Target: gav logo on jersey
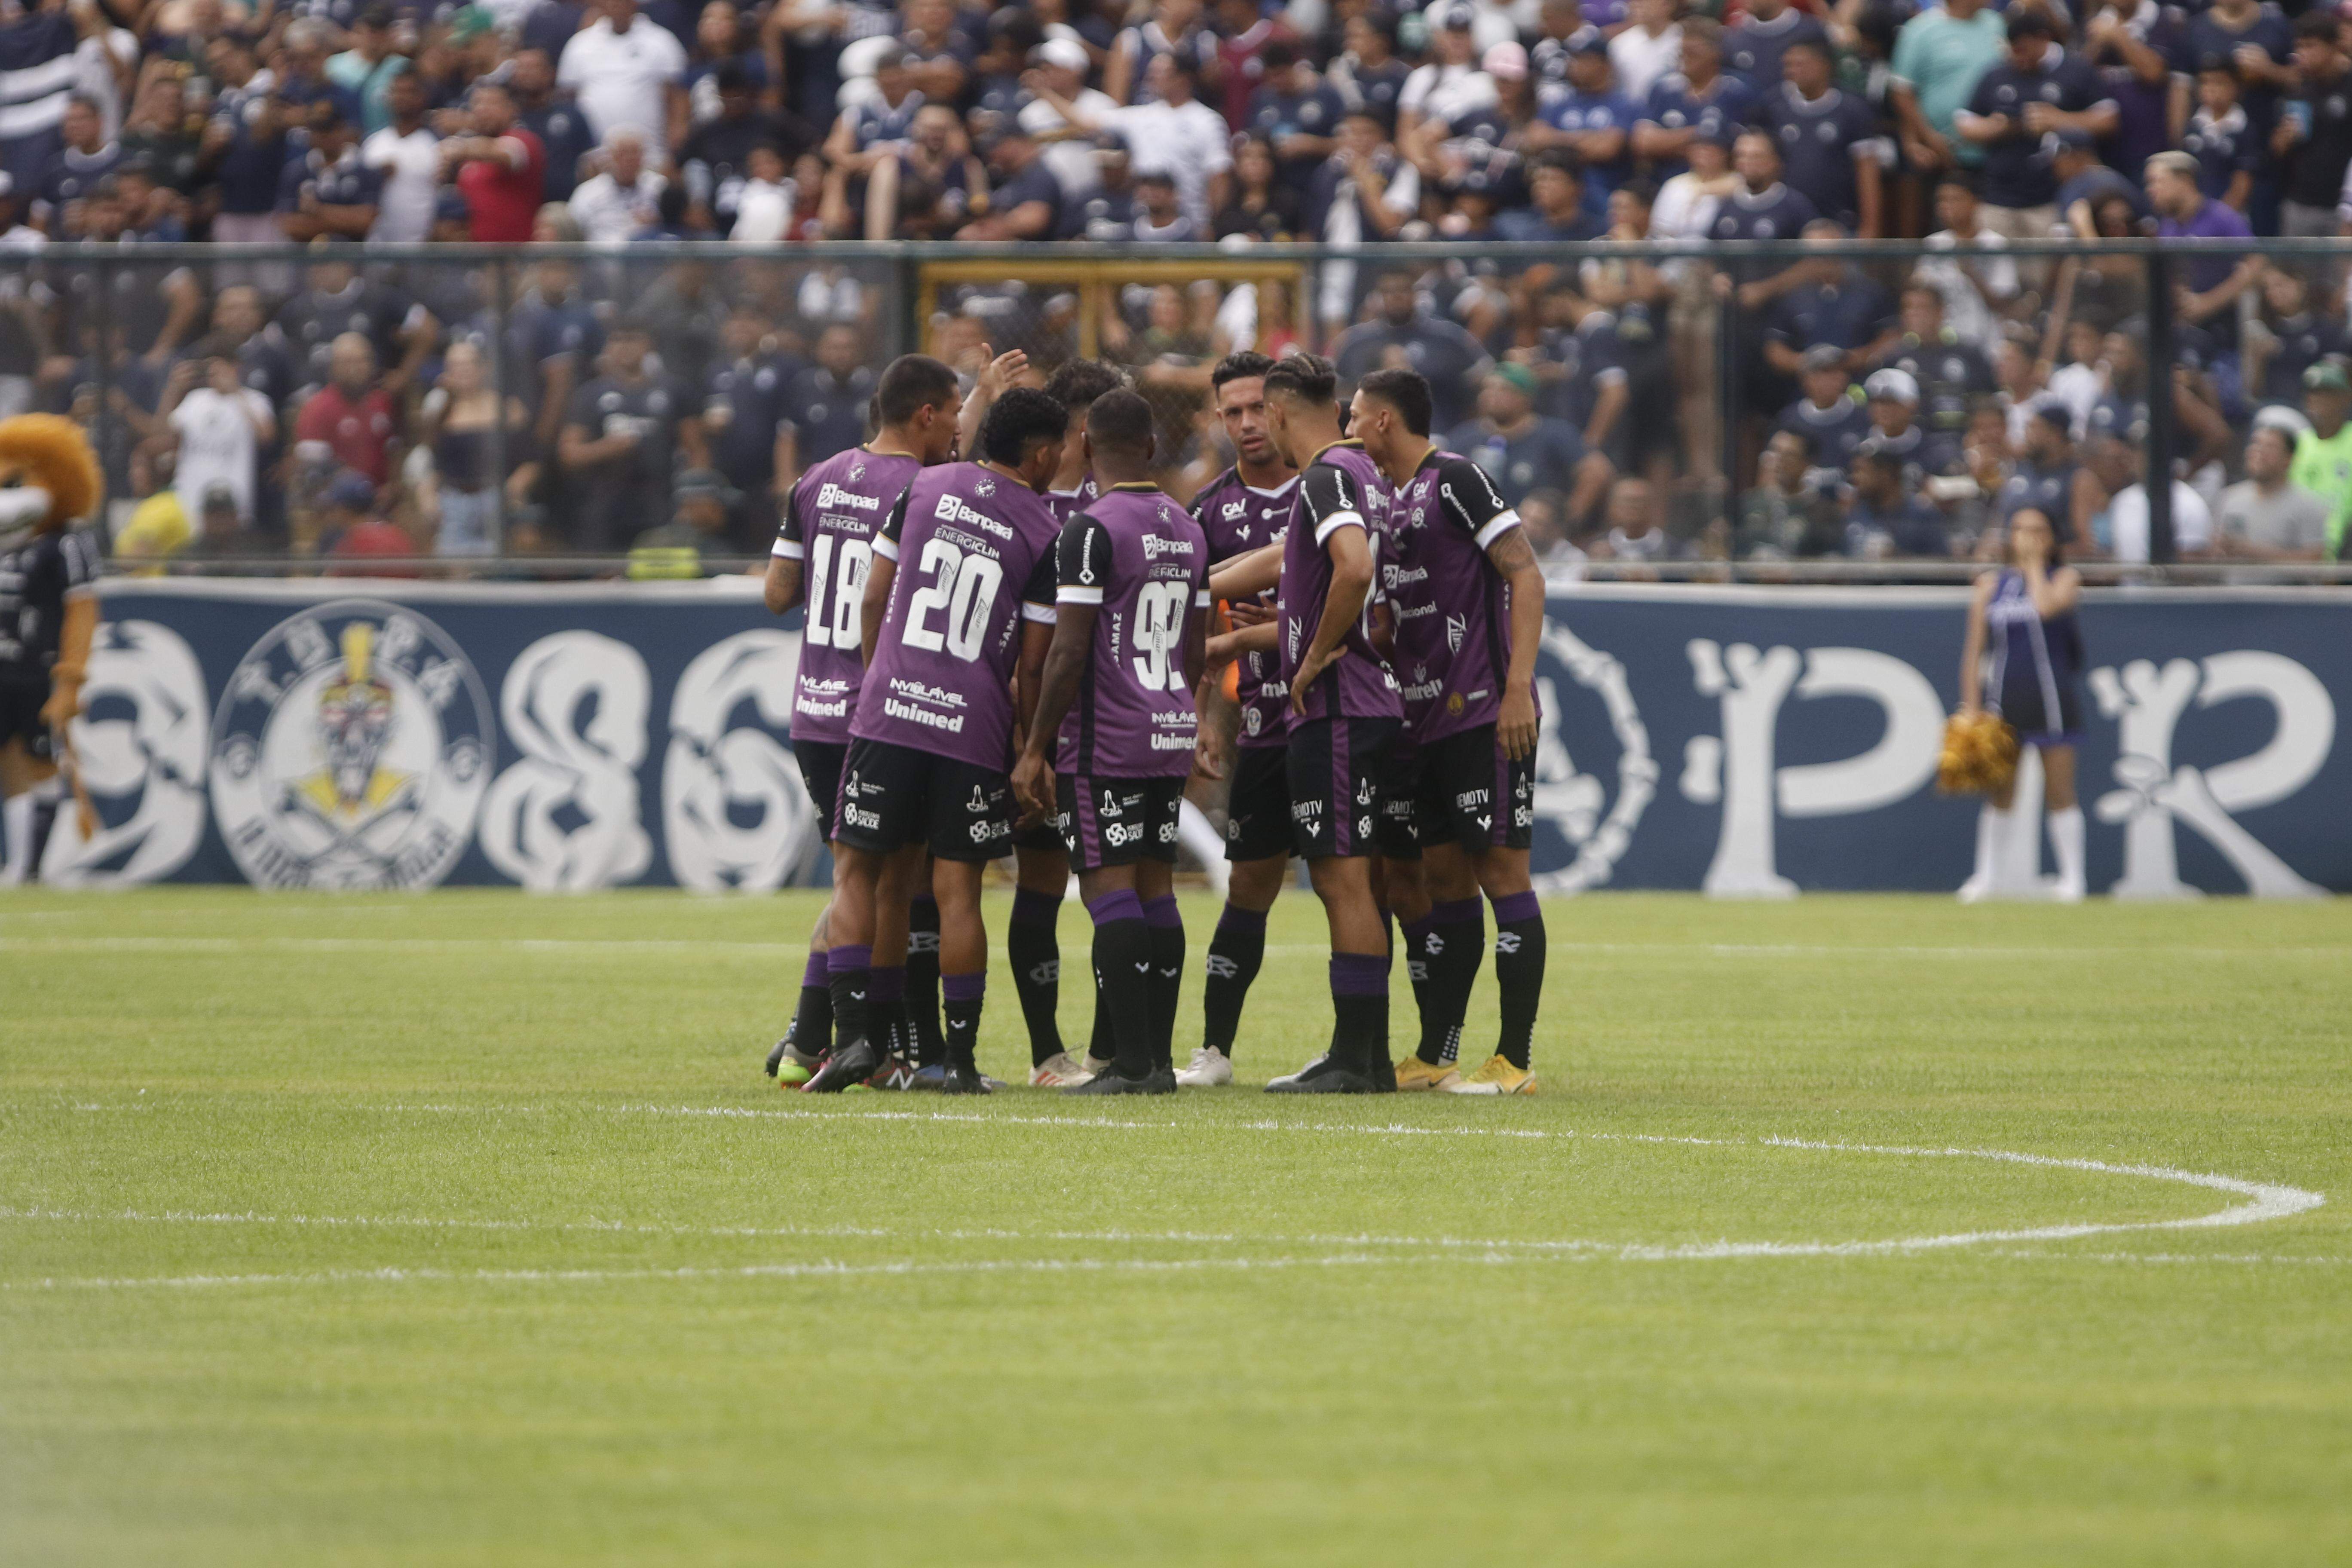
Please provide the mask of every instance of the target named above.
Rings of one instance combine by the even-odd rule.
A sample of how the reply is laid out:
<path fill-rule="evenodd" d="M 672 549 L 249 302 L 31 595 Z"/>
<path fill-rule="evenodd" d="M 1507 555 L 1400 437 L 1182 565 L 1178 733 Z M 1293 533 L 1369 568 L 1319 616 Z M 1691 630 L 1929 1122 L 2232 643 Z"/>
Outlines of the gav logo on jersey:
<path fill-rule="evenodd" d="M 460 648 L 442 629 L 406 606 L 354 598 L 323 604 L 279 623 L 251 647 L 230 678 L 215 721 L 211 796 L 215 821 L 240 870 L 257 886 L 351 889 L 431 887 L 445 879 L 469 845 L 493 761 L 495 735 L 487 691 Z"/>

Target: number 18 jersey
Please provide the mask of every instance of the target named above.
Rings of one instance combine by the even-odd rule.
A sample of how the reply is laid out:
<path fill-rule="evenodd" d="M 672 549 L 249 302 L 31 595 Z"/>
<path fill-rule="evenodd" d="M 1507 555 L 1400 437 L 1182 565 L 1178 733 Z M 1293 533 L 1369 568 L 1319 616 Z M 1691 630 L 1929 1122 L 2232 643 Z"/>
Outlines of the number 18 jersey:
<path fill-rule="evenodd" d="M 916 458 L 852 447 L 812 467 L 793 488 L 773 553 L 780 558 L 803 560 L 807 615 L 790 725 L 794 740 L 845 744 L 862 679 L 861 606 L 875 541 L 894 503 L 922 466 Z"/>
<path fill-rule="evenodd" d="M 1057 605 L 1097 607 L 1093 644 L 1078 693 L 1058 733 L 1056 771 L 1089 778 L 1136 779 L 1186 775 L 1191 769 L 1197 723 L 1194 695 L 1185 677 L 1185 641 L 1195 611 L 1206 608 L 1207 542 L 1202 529 L 1183 508 L 1149 483 L 1114 486 L 1068 522 L 1059 539 Z"/>
<path fill-rule="evenodd" d="M 898 563 L 873 664 L 866 670 L 850 735 L 966 761 L 1000 773 L 1009 769 L 1013 712 L 1011 685 L 1023 621 L 1054 619 L 1055 523 L 1041 497 L 1018 481 L 978 463 L 958 462 L 921 469 L 900 496 L 875 543 L 875 553 Z"/>

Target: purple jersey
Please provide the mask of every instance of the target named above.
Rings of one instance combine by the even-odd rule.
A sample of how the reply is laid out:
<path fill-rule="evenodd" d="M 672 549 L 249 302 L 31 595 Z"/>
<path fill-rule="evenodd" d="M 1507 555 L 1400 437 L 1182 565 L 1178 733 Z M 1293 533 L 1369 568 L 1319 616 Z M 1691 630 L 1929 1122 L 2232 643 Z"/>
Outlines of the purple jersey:
<path fill-rule="evenodd" d="M 1418 745 L 1496 721 L 1509 661 L 1509 584 L 1486 558 L 1486 549 L 1520 521 L 1481 468 L 1468 458 L 1432 449 L 1408 481 L 1397 490 L 1388 518 L 1392 557 L 1381 571 L 1395 616 L 1394 650 L 1409 732 Z"/>
<path fill-rule="evenodd" d="M 900 497 L 875 543 L 876 553 L 898 564 L 872 665 L 866 669 L 851 731 L 852 735 L 969 762 L 996 771 L 1008 770 L 1014 714 L 1011 687 L 1023 620 L 1052 621 L 1056 529 L 1041 498 L 1017 480 L 975 462 L 958 462 L 923 469 Z"/>
<path fill-rule="evenodd" d="M 875 540 L 893 504 L 922 465 L 916 458 L 852 447 L 807 469 L 790 494 L 773 555 L 804 561 L 804 596 L 808 608 L 790 726 L 795 739 L 845 744 L 864 672 L 861 655 L 861 608 Z"/>
<path fill-rule="evenodd" d="M 1061 724 L 1056 770 L 1083 776 L 1118 779 L 1185 776 L 1191 770 L 1197 724 L 1194 695 L 1185 676 L 1186 640 L 1195 613 L 1207 607 L 1208 543 L 1198 523 L 1154 485 L 1116 486 L 1068 522 L 1059 539 L 1057 605 L 1097 606 L 1092 653 L 1085 667 L 1080 691 Z"/>
<path fill-rule="evenodd" d="M 1286 538 L 1281 581 L 1279 637 L 1281 679 L 1290 685 L 1322 618 L 1333 579 L 1327 542 L 1339 528 L 1360 528 L 1367 533 L 1377 587 L 1390 496 L 1384 477 L 1359 445 L 1342 441 L 1324 449 L 1301 475 L 1298 517 Z M 1363 613 L 1343 636 L 1337 657 L 1318 678 L 1304 704 L 1305 721 L 1339 717 L 1402 719 L 1400 686 L 1369 637 L 1370 599 Z"/>
<path fill-rule="evenodd" d="M 1045 492 L 1043 500 L 1057 526 L 1066 526 L 1069 521 L 1099 499 L 1101 492 L 1090 473 L 1082 480 L 1076 489 L 1069 491 L 1051 490 Z"/>
<path fill-rule="evenodd" d="M 1244 485 L 1236 470 L 1231 468 L 1195 496 L 1192 515 L 1206 535 L 1212 565 L 1282 540 L 1297 508 L 1297 480 L 1295 476 L 1270 490 Z M 1238 662 L 1237 679 L 1241 722 L 1238 744 L 1244 747 L 1270 747 L 1282 745 L 1286 725 L 1286 687 L 1280 679 L 1277 652 L 1246 654 Z M 1276 597 L 1270 589 L 1259 600 L 1271 607 Z"/>

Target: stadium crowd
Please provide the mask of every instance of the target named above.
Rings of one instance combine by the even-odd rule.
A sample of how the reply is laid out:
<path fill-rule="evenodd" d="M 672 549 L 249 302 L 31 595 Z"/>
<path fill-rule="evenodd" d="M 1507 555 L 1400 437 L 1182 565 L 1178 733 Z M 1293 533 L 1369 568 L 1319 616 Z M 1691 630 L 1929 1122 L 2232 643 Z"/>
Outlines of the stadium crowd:
<path fill-rule="evenodd" d="M 709 1 L 45 0 L 0 26 L 0 408 L 71 411 L 100 434 L 113 495 L 117 557 L 625 552 L 646 539 L 641 572 L 694 572 L 704 556 L 761 550 L 793 475 L 859 439 L 897 309 L 887 271 L 773 248 L 824 238 L 1325 245 L 1347 255 L 1296 274 L 1068 290 L 1018 279 L 948 288 L 920 335 L 969 378 L 1016 343 L 1039 378 L 1089 345 L 1131 372 L 1161 416 L 1169 486 L 1181 496 L 1227 461 L 1206 397 L 1208 365 L 1234 348 L 1326 350 L 1348 378 L 1405 363 L 1432 380 L 1442 429 L 1519 506 L 1556 574 L 1585 561 L 1975 556 L 2019 505 L 2051 509 L 2070 554 L 2147 559 L 2147 268 L 2134 256 L 2013 256 L 2016 240 L 2153 235 L 2216 240 L 2179 262 L 2175 538 L 2185 557 L 2333 559 L 2352 513 L 2351 350 L 2341 264 L 2234 251 L 2227 240 L 2352 233 L 2352 21 L 2252 0 L 2184 7 L 2147 0 L 1443 0 L 1400 11 L 1371 0 L 1052 0 L 994 10 L 942 0 Z M 1512 253 L 1490 241 L 1828 239 L 1917 237 L 1916 262 Z M 368 259 L 352 244 L 528 241 L 598 241 L 611 260 L 533 260 L 505 269 Z M 142 260 L 143 247 L 176 240 L 309 245 L 305 262 Z M 121 263 L 58 273 L 37 253 L 65 240 L 121 247 Z M 1435 258 L 1381 264 L 1401 241 L 1444 246 Z M 632 246 L 704 240 L 707 260 Z"/>

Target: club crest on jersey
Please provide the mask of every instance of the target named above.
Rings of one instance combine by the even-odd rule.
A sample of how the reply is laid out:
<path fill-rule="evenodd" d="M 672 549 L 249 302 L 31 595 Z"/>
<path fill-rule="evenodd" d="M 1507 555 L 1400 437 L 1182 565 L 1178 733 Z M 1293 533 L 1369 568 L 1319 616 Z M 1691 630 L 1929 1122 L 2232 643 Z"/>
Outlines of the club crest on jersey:
<path fill-rule="evenodd" d="M 984 475 L 974 483 L 974 493 L 984 500 L 995 494 L 997 486 L 994 477 Z"/>
<path fill-rule="evenodd" d="M 461 649 L 439 627 L 405 606 L 356 598 L 317 606 L 279 624 L 252 647 L 231 677 L 215 721 L 214 815 L 234 859 L 250 881 L 259 886 L 346 889 L 429 888 L 444 879 L 468 847 L 492 769 L 495 732 L 487 692 Z"/>
<path fill-rule="evenodd" d="M 862 480 L 867 471 L 866 465 L 861 461 L 853 463 L 847 472 L 846 479 L 853 483 Z"/>

